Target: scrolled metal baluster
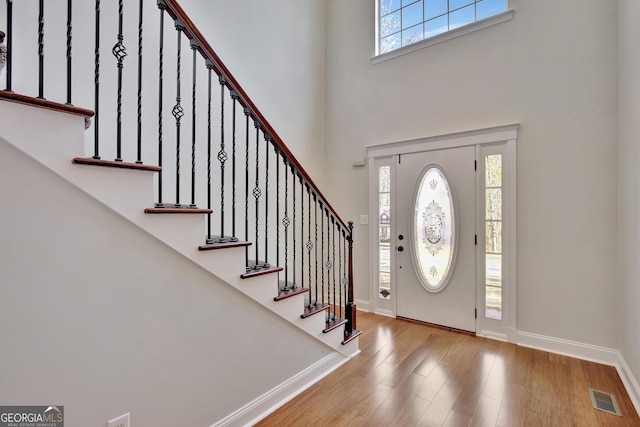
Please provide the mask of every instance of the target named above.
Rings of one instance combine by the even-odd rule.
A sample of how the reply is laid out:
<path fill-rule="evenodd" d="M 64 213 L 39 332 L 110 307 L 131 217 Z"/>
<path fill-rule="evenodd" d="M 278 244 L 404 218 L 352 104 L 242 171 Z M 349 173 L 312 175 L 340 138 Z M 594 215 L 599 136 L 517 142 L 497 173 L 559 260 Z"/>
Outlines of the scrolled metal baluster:
<path fill-rule="evenodd" d="M 302 243 L 304 240 L 304 183 L 300 174 L 300 186 L 301 214 L 301 237 L 300 239 Z M 304 245 L 302 245 L 300 249 L 301 255 L 301 281 L 300 286 L 304 288 L 304 277 L 305 273 L 304 269 L 305 265 L 304 260 L 305 262 L 304 253 Z"/>
<path fill-rule="evenodd" d="M 115 161 L 119 162 L 123 162 L 122 155 L 122 90 L 123 68 L 123 63 L 124 59 L 127 55 L 126 48 L 123 43 L 123 0 L 119 0 L 118 15 L 118 29 L 117 42 L 112 49 L 112 53 L 117 61 L 118 74 L 117 93 L 117 108 L 116 131 L 116 157 Z"/>
<path fill-rule="evenodd" d="M 181 129 L 181 119 L 184 115 L 184 111 L 181 105 L 181 49 L 182 33 L 184 29 L 184 25 L 179 21 L 175 21 L 175 27 L 177 31 L 177 55 L 176 78 L 176 103 L 172 110 L 172 115 L 174 116 L 176 123 L 176 196 L 175 207 L 179 208 L 182 206 L 180 202 L 180 159 Z"/>
<path fill-rule="evenodd" d="M 325 241 L 324 230 L 324 209 L 321 201 L 319 204 L 321 215 L 321 255 L 320 259 L 323 264 L 324 262 L 324 245 Z M 325 302 L 325 270 L 323 265 L 321 265 L 321 279 L 322 301 L 323 306 Z"/>
<path fill-rule="evenodd" d="M 276 154 L 276 216 L 275 220 L 276 228 L 276 265 L 279 266 L 280 264 L 280 160 L 280 153 L 276 145 L 272 145 Z"/>
<path fill-rule="evenodd" d="M 223 76 L 219 76 L 219 82 L 221 91 L 220 96 L 221 121 L 220 124 L 220 149 L 217 155 L 217 158 L 220 163 L 220 187 L 221 191 L 220 200 L 220 236 L 218 240 L 219 243 L 223 243 L 227 242 L 224 232 L 225 221 L 225 166 L 228 156 L 225 150 L 225 135 L 224 131 L 225 127 L 225 89 L 227 82 Z"/>
<path fill-rule="evenodd" d="M 244 196 L 245 204 L 245 241 L 249 241 L 249 226 L 248 219 L 249 207 L 248 209 L 249 201 L 249 157 L 250 129 L 250 125 L 249 121 L 252 114 L 250 109 L 245 106 L 244 111 L 246 119 L 246 123 L 245 136 L 246 140 L 245 145 L 245 198 Z M 250 269 L 248 258 L 249 256 L 249 250 L 248 245 L 245 249 L 245 263 L 247 271 L 251 270 Z"/>
<path fill-rule="evenodd" d="M 261 190 L 259 186 L 259 136 L 261 128 L 261 124 L 257 121 L 254 121 L 254 126 L 256 130 L 255 141 L 256 144 L 255 149 L 255 186 L 252 192 L 255 200 L 255 243 L 254 241 L 255 249 L 255 268 L 257 269 L 262 267 L 259 263 L 259 199 L 261 195 Z"/>
<path fill-rule="evenodd" d="M 316 305 L 318 305 L 318 261 L 318 217 L 318 202 L 316 193 L 314 191 L 313 195 L 314 205 L 314 239 L 315 243 L 314 247 L 315 251 L 314 255 L 315 269 L 315 281 Z"/>

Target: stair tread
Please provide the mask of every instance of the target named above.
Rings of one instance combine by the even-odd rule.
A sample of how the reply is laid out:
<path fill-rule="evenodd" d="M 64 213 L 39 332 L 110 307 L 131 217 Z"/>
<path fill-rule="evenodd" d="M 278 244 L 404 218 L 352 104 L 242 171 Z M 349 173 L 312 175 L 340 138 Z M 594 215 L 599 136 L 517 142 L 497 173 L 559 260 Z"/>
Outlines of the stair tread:
<path fill-rule="evenodd" d="M 199 250 L 202 251 L 222 249 L 238 247 L 244 247 L 249 246 L 253 243 L 245 241 L 232 241 L 228 240 L 224 242 L 217 242 L 215 238 L 213 243 L 207 243 L 198 247 Z"/>
<path fill-rule="evenodd" d="M 277 297 L 274 297 L 274 301 L 278 301 L 298 295 L 309 291 L 309 289 L 308 288 L 296 287 L 298 288 L 293 288 L 285 290 L 281 289 L 279 289 Z"/>
<path fill-rule="evenodd" d="M 29 105 L 46 109 L 86 117 L 94 117 L 94 111 L 66 104 L 59 103 L 40 98 L 36 98 L 4 90 L 0 90 L 0 99 L 4 99 L 10 101 L 22 104 Z"/>
<path fill-rule="evenodd" d="M 244 279 L 263 275 L 267 274 L 276 273 L 283 270 L 283 268 L 282 267 L 272 266 L 272 267 L 257 269 L 258 270 L 251 269 L 241 275 L 241 278 Z"/>
<path fill-rule="evenodd" d="M 187 205 L 178 206 L 172 205 L 167 205 L 167 207 L 161 207 L 147 208 L 143 211 L 148 214 L 208 214 L 214 212 L 210 209 L 203 209 L 195 207 L 191 207 Z"/>
<path fill-rule="evenodd" d="M 322 332 L 327 333 L 332 330 L 338 328 L 338 327 L 347 323 L 347 319 L 339 318 L 338 319 L 337 317 L 332 320 L 331 320 L 326 323 L 326 328 Z"/>
<path fill-rule="evenodd" d="M 350 333 L 346 335 L 345 336 L 343 341 L 342 342 L 343 345 L 345 345 L 349 342 L 356 338 L 363 333 L 361 332 L 363 331 L 355 329 Z"/>
<path fill-rule="evenodd" d="M 97 166 L 118 168 L 138 170 L 157 172 L 161 171 L 163 169 L 159 166 L 126 162 L 97 159 L 92 158 L 76 157 L 71 161 L 75 164 L 87 165 L 92 166 Z"/>
<path fill-rule="evenodd" d="M 320 305 L 310 306 L 312 307 L 306 306 L 303 314 L 301 314 L 301 318 L 306 318 L 318 313 L 323 312 L 329 308 L 331 306 L 328 304 L 318 304 Z"/>

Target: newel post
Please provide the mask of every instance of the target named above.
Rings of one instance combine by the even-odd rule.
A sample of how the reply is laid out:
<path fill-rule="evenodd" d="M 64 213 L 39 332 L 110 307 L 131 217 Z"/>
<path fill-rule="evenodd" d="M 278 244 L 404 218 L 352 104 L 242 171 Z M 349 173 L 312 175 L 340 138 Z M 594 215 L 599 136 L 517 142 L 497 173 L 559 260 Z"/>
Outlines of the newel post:
<path fill-rule="evenodd" d="M 348 244 L 348 257 L 349 261 L 348 272 L 348 285 L 346 309 L 346 315 L 347 323 L 345 329 L 345 335 L 349 335 L 356 330 L 356 305 L 354 301 L 353 278 L 353 221 L 349 221 L 348 224 L 349 229 Z"/>

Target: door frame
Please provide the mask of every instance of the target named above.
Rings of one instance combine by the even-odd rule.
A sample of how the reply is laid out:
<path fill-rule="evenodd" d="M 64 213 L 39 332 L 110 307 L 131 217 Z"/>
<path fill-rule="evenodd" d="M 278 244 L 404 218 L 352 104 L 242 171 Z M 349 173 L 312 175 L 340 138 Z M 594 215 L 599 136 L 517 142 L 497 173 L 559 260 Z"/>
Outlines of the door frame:
<path fill-rule="evenodd" d="M 378 296 L 378 166 L 390 166 L 392 179 L 395 177 L 395 168 L 399 155 L 467 146 L 474 146 L 476 151 L 477 168 L 476 179 L 476 217 L 475 229 L 478 241 L 476 248 L 476 304 L 477 308 L 476 335 L 516 343 L 516 168 L 516 148 L 518 124 L 501 126 L 433 136 L 412 140 L 367 146 L 367 151 L 369 170 L 369 218 L 371 218 L 369 230 L 369 275 L 370 279 L 369 300 L 359 302 L 360 307 L 368 306 L 370 311 L 387 316 L 396 317 L 396 302 L 393 291 L 391 300 L 381 300 Z M 479 161 L 486 154 L 500 153 L 503 157 L 503 215 L 505 219 L 503 226 L 503 269 L 502 320 L 487 319 L 484 314 L 485 298 L 485 278 L 484 245 L 484 178 L 484 162 Z M 397 212 L 395 196 L 392 190 L 391 197 L 392 220 L 390 226 L 390 248 L 397 247 L 395 224 L 392 213 Z M 397 251 L 391 250 L 391 284 L 396 283 L 395 271 Z"/>

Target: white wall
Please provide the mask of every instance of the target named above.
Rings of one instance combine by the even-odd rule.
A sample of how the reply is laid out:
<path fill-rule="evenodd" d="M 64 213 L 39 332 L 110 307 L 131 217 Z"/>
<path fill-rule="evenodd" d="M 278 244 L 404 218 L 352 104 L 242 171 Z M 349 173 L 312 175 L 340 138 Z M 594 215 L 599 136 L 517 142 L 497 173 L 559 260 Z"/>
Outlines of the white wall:
<path fill-rule="evenodd" d="M 327 182 L 337 209 L 350 219 L 367 212 L 367 170 L 350 166 L 353 159 L 365 157 L 365 146 L 520 122 L 517 159 L 518 268 L 518 311 L 517 326 L 518 330 L 616 348 L 616 227 L 617 96 L 616 9 L 611 2 L 572 0 L 509 1 L 516 14 L 511 21 L 372 66 L 370 59 L 374 52 L 374 0 L 327 1 Z M 367 226 L 358 226 L 355 252 L 356 298 L 369 299 Z"/>
<path fill-rule="evenodd" d="M 323 190 L 324 167 L 325 111 L 325 2 L 313 0 L 274 0 L 266 2 L 259 0 L 228 1 L 220 0 L 184 0 L 180 3 L 233 75 L 310 175 L 316 184 Z"/>
<path fill-rule="evenodd" d="M 330 353 L 329 349 L 196 266 L 0 139 L 0 197 L 7 202 L 0 223 L 0 352 L 1 401 L 21 405 L 57 403 L 64 406 L 69 426 L 106 426 L 107 420 L 130 411 L 133 426 L 208 426 L 272 389 Z"/>
<path fill-rule="evenodd" d="M 638 170 L 640 155 L 640 88 L 638 77 L 640 70 L 640 55 L 637 49 L 637 43 L 640 33 L 637 23 L 640 18 L 640 3 L 630 0 L 619 0 L 619 132 L 619 166 L 618 170 L 619 182 L 619 305 L 618 315 L 619 331 L 618 335 L 619 347 L 626 361 L 636 378 L 640 378 L 640 315 L 638 308 L 640 297 L 640 228 L 637 219 L 640 218 L 640 196 L 637 191 L 640 186 L 640 174 Z"/>

